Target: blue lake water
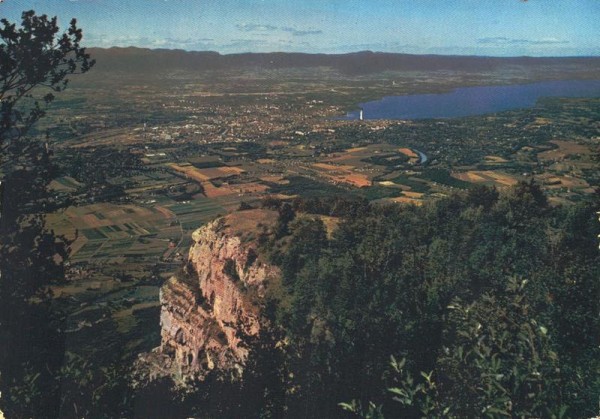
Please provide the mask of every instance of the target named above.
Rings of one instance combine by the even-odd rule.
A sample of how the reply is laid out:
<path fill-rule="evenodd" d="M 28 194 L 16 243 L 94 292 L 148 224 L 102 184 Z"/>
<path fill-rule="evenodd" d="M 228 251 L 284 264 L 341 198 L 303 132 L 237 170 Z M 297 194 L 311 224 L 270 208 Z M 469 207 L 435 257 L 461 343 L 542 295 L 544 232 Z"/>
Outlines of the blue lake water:
<path fill-rule="evenodd" d="M 489 86 L 458 88 L 448 93 L 436 94 L 425 94 L 383 97 L 383 99 L 360 104 L 364 119 L 408 119 L 449 118 L 488 114 L 503 111 L 515 109 L 530 108 L 536 104 L 537 100 L 543 97 L 600 97 L 600 80 L 587 80 L 583 81 L 554 81 L 520 85 L 500 86 Z M 354 120 L 359 119 L 359 109 L 348 114 L 340 119 Z"/>

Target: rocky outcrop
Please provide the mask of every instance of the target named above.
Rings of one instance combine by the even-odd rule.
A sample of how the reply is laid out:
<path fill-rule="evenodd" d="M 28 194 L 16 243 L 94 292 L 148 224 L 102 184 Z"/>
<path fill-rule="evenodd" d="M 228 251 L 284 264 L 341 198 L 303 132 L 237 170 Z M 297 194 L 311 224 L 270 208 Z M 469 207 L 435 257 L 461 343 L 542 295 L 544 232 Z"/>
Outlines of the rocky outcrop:
<path fill-rule="evenodd" d="M 193 242 L 186 265 L 182 273 L 170 278 L 163 286 L 160 293 L 161 311 L 161 345 L 148 358 L 159 369 L 154 375 L 171 375 L 181 381 L 191 378 L 201 378 L 213 368 L 239 375 L 249 354 L 248 339 L 258 335 L 261 329 L 260 308 L 267 284 L 280 274 L 277 268 L 262 261 L 258 254 L 256 237 L 260 234 L 262 225 L 269 227 L 276 218 L 276 213 L 265 210 L 250 210 L 232 214 L 218 219 L 195 231 L 192 236 Z"/>

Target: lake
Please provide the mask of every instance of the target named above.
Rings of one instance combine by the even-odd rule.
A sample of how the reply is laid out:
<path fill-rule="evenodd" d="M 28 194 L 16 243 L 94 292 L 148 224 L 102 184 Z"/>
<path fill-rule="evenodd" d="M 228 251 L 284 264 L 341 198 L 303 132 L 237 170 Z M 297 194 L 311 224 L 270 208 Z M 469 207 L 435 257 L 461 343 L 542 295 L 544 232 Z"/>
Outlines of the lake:
<path fill-rule="evenodd" d="M 515 109 L 532 108 L 540 97 L 600 97 L 600 80 L 572 81 L 553 81 L 519 85 L 499 86 L 489 86 L 458 88 L 448 93 L 434 94 L 424 94 L 384 97 L 383 99 L 360 104 L 364 119 L 409 119 L 448 118 L 480 115 Z M 359 109 L 348 114 L 340 119 L 351 120 L 359 119 Z"/>

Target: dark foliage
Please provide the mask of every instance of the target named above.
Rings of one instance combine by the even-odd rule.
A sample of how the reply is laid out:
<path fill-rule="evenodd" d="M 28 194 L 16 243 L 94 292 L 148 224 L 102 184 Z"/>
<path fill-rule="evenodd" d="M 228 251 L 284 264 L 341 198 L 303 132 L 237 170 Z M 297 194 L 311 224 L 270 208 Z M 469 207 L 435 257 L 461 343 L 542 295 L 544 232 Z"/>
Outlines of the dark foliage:
<path fill-rule="evenodd" d="M 53 210 L 55 204 L 47 192 L 47 185 L 56 172 L 48 145 L 25 137 L 35 122 L 45 114 L 44 107 L 54 99 L 53 93 L 62 91 L 67 85 L 69 75 L 87 71 L 94 63 L 79 44 L 83 35 L 73 19 L 66 32 L 60 34 L 56 19 L 30 11 L 22 13 L 22 21 L 19 27 L 4 19 L 0 20 L 0 174 L 0 342 L 0 386 L 2 411 L 9 417 L 56 417 L 61 405 L 59 371 L 64 355 L 60 321 L 52 316 L 44 286 L 64 278 L 62 262 L 66 256 L 67 241 L 47 231 L 43 214 Z"/>
<path fill-rule="evenodd" d="M 597 341 L 600 324 L 597 317 L 598 267 L 597 225 L 593 205 L 582 205 L 566 208 L 550 208 L 541 190 L 535 183 L 522 183 L 500 195 L 495 189 L 478 188 L 420 207 L 370 207 L 344 219 L 329 241 L 319 221 L 301 217 L 290 224 L 284 252 L 276 258 L 282 269 L 285 294 L 277 296 L 276 317 L 290 344 L 285 348 L 285 366 L 293 377 L 287 385 L 295 391 L 285 400 L 290 417 L 341 417 L 345 414 L 336 404 L 354 399 L 354 411 L 373 418 L 376 412 L 387 417 L 440 416 L 466 417 L 511 415 L 584 417 L 593 415 L 600 382 L 593 377 L 600 369 Z M 394 373 L 389 363 L 390 355 L 404 357 L 403 367 Z M 395 394 L 404 404 L 391 401 L 390 386 L 404 395 Z"/>

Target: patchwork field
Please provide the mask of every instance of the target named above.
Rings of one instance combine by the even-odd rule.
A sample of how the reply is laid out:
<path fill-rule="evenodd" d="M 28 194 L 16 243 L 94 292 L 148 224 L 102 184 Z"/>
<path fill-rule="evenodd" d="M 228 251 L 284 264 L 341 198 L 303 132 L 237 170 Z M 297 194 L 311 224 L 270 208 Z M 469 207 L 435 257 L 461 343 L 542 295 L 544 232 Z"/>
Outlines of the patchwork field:
<path fill-rule="evenodd" d="M 121 260 L 128 257 L 154 257 L 164 252 L 168 245 L 169 239 L 179 237 L 182 231 L 176 226 L 172 225 L 176 219 L 175 214 L 165 208 L 144 207 L 131 204 L 122 205 L 107 203 L 100 203 L 78 207 L 70 207 L 60 213 L 56 213 L 48 215 L 48 224 L 57 234 L 62 235 L 74 241 L 70 248 L 70 260 L 74 262 L 92 259 L 117 259 Z"/>
<path fill-rule="evenodd" d="M 399 165 L 406 163 L 413 165 L 417 163 L 419 159 L 418 154 L 409 148 L 399 148 L 391 144 L 383 144 L 379 143 L 360 147 L 355 147 L 321 157 L 318 161 L 304 168 L 316 171 L 315 175 L 335 184 L 345 184 L 359 188 L 372 186 L 374 179 L 384 175 Z"/>
<path fill-rule="evenodd" d="M 51 181 L 50 186 L 49 184 L 50 189 L 59 192 L 73 192 L 80 188 L 82 185 L 81 183 L 71 177 L 66 176 L 64 177 L 60 177 L 56 179 Z"/>
<path fill-rule="evenodd" d="M 399 197 L 389 198 L 388 200 L 389 202 L 400 203 L 406 204 L 421 205 L 423 201 L 421 199 L 417 199 L 409 196 L 401 196 Z"/>
<path fill-rule="evenodd" d="M 323 176 L 334 183 L 345 183 L 359 188 L 371 185 L 371 181 L 368 175 L 364 173 L 357 173 L 355 167 L 351 165 L 339 165 L 324 163 L 314 163 L 311 167 L 317 170 L 321 176 Z"/>
<path fill-rule="evenodd" d="M 392 154 L 396 153 L 405 154 L 401 150 L 409 150 L 407 149 L 398 149 L 395 145 L 381 143 L 379 144 L 373 144 L 363 147 L 350 148 L 341 153 L 335 153 L 331 156 L 326 157 L 323 161 L 328 162 L 332 162 L 351 165 L 354 166 L 362 166 L 366 163 L 362 160 L 381 154 Z"/>
<path fill-rule="evenodd" d="M 211 182 L 207 181 L 202 183 L 206 197 L 218 200 L 221 198 L 232 195 L 239 197 L 247 195 L 250 197 L 257 194 L 260 195 L 269 190 L 268 186 L 257 182 L 253 182 L 230 184 L 224 183 L 219 186 L 217 186 Z M 239 203 L 240 198 L 238 198 Z"/>
<path fill-rule="evenodd" d="M 419 157 L 417 153 L 416 153 L 412 150 L 408 148 L 401 148 L 397 150 L 402 153 L 411 158 L 417 158 Z"/>
<path fill-rule="evenodd" d="M 591 154 L 591 150 L 588 146 L 569 141 L 555 140 L 550 142 L 558 146 L 556 149 L 545 151 L 537 155 L 538 159 L 542 161 L 557 161 L 562 160 L 570 156 L 577 155 L 587 155 Z"/>
<path fill-rule="evenodd" d="M 585 193 L 593 193 L 594 190 L 590 186 L 585 180 L 580 178 L 568 175 L 560 175 L 548 173 L 541 175 L 537 178 L 546 190 L 553 190 L 565 188 L 569 190 L 574 190 L 578 189 Z"/>
<path fill-rule="evenodd" d="M 470 171 L 459 173 L 453 173 L 451 177 L 464 181 L 479 184 L 484 184 L 489 186 L 504 187 L 515 185 L 518 181 L 517 177 L 498 171 L 484 170 L 486 171 Z"/>
<path fill-rule="evenodd" d="M 238 167 L 223 166 L 219 167 L 202 169 L 198 169 L 198 172 L 209 180 L 223 178 L 227 178 L 233 176 L 238 175 L 244 172 L 244 170 Z"/>
<path fill-rule="evenodd" d="M 502 163 L 506 163 L 509 161 L 499 156 L 487 155 L 489 156 L 485 156 L 484 159 L 486 163 L 495 163 L 499 164 Z"/>
<path fill-rule="evenodd" d="M 285 179 L 286 178 L 282 175 L 269 175 L 265 176 L 261 176 L 259 179 L 265 182 L 280 184 L 285 184 L 289 183 L 289 180 Z"/>
<path fill-rule="evenodd" d="M 244 170 L 238 167 L 225 166 L 208 168 L 198 168 L 190 164 L 181 164 L 169 163 L 167 166 L 195 181 L 201 183 L 216 179 L 224 179 L 244 173 Z"/>
<path fill-rule="evenodd" d="M 197 196 L 192 200 L 180 202 L 176 202 L 165 198 L 159 200 L 159 204 L 175 214 L 177 221 L 184 232 L 194 230 L 217 216 L 226 212 L 224 208 L 214 201 L 205 197 Z"/>
<path fill-rule="evenodd" d="M 130 204 L 121 205 L 108 203 L 102 203 L 70 208 L 60 213 L 56 213 L 48 215 L 48 224 L 51 229 L 73 241 L 70 247 L 70 262 L 111 260 L 116 263 L 132 260 L 155 260 L 173 251 L 173 245 L 180 245 L 185 235 L 221 214 L 227 211 L 217 203 L 205 197 L 198 197 L 189 201 L 177 202 L 161 196 L 151 204 L 146 206 Z"/>

